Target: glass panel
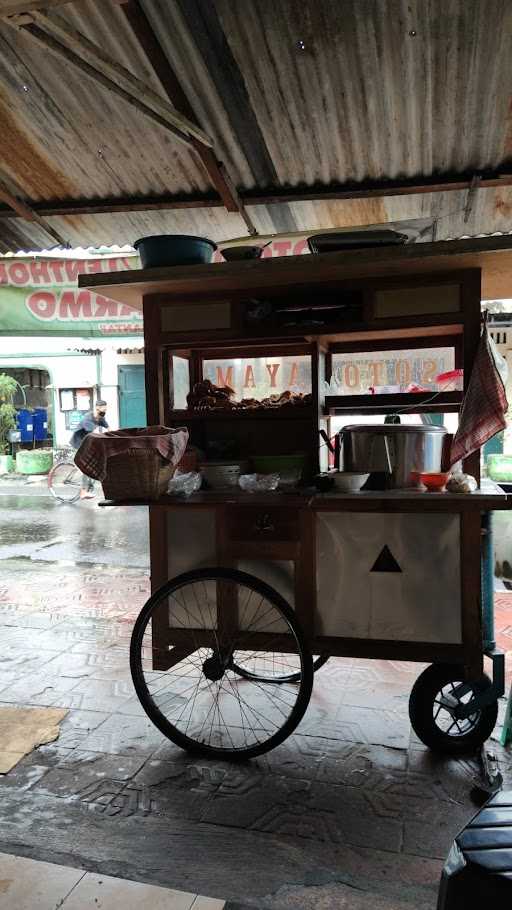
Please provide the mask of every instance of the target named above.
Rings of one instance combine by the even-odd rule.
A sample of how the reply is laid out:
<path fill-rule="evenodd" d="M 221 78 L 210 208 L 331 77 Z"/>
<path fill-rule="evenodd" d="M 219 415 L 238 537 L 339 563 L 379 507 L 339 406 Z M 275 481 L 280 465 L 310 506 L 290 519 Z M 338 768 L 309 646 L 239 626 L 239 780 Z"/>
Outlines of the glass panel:
<path fill-rule="evenodd" d="M 204 359 L 203 364 L 203 377 L 220 387 L 228 386 L 235 391 L 234 400 L 238 401 L 249 398 L 260 400 L 274 394 L 279 395 L 286 391 L 306 394 L 311 392 L 311 355 L 287 355 L 279 356 L 214 359 Z"/>
<path fill-rule="evenodd" d="M 187 396 L 190 392 L 189 361 L 185 358 L 173 355 L 172 360 L 173 390 L 173 408 L 179 410 L 187 408 Z"/>
<path fill-rule="evenodd" d="M 348 353 L 334 353 L 332 359 L 332 377 L 329 390 L 332 395 L 355 395 L 375 393 L 402 393 L 414 391 L 445 391 L 449 389 L 462 388 L 462 376 L 457 375 L 441 379 L 442 374 L 454 372 L 455 366 L 455 349 L 451 346 L 427 348 Z"/>

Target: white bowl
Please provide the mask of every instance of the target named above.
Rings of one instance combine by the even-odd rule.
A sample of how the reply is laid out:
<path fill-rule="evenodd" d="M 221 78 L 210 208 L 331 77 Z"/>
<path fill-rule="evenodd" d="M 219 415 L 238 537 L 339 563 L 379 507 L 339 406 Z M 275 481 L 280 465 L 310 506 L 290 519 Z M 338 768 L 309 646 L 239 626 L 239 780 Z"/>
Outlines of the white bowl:
<path fill-rule="evenodd" d="M 347 472 L 335 472 L 333 475 L 335 489 L 340 492 L 353 493 L 359 492 L 361 488 L 369 478 L 369 473 Z"/>

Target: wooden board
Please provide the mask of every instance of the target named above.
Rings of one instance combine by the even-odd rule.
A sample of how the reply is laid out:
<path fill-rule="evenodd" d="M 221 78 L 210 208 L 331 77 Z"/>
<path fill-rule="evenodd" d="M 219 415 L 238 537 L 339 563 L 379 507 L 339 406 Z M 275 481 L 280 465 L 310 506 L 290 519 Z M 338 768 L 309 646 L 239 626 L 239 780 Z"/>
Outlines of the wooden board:
<path fill-rule="evenodd" d="M 224 507 L 228 505 L 250 505 L 257 507 L 297 508 L 334 511 L 397 512 L 453 512 L 506 510 L 512 508 L 512 499 L 491 481 L 483 481 L 481 490 L 470 494 L 434 493 L 407 490 L 373 491 L 354 493 L 329 493 L 321 494 L 310 491 L 285 494 L 249 494 L 235 490 L 221 490 L 194 494 L 188 498 L 166 495 L 155 502 L 133 501 L 100 501 L 99 506 L 132 505 L 147 505 L 175 509 Z"/>
<path fill-rule="evenodd" d="M 309 255 L 252 261 L 143 270 L 79 276 L 78 283 L 80 288 L 88 288 L 141 310 L 144 295 L 165 294 L 168 299 L 195 296 L 204 298 L 205 290 L 210 294 L 223 293 L 243 289 L 253 292 L 282 287 L 293 288 L 320 282 L 333 282 L 358 278 L 416 275 L 423 273 L 437 274 L 467 269 L 482 269 L 482 299 L 512 298 L 512 236 L 480 238 L 472 240 L 413 244 L 397 247 L 317 255 Z"/>

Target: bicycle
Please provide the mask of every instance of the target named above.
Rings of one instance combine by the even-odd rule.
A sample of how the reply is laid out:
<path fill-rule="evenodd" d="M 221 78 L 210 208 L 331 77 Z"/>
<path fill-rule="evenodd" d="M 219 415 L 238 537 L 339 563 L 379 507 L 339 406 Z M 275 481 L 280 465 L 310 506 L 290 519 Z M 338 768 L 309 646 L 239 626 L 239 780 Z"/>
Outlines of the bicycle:
<path fill-rule="evenodd" d="M 80 495 L 82 480 L 82 474 L 74 462 L 74 450 L 70 447 L 63 447 L 54 451 L 54 465 L 48 475 L 48 487 L 51 494 L 58 500 L 62 502 L 73 503 L 79 499 Z M 94 484 L 91 491 L 94 493 Z"/>

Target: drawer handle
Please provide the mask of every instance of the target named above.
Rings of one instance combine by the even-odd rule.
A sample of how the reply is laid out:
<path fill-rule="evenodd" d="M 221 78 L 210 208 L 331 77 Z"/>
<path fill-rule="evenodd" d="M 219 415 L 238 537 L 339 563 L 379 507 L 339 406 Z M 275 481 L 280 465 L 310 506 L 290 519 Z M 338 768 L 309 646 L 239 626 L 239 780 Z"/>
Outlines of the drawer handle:
<path fill-rule="evenodd" d="M 254 528 L 258 533 L 271 532 L 275 531 L 275 527 L 268 514 L 264 514 L 264 515 L 257 519 Z"/>

